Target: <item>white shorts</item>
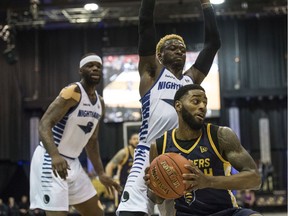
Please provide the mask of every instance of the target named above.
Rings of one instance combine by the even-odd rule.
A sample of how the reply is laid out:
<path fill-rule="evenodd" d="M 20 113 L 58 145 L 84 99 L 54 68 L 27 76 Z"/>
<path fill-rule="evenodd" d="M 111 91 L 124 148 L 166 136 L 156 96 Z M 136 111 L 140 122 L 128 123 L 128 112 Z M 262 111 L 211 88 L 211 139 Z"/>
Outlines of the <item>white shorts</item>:
<path fill-rule="evenodd" d="M 137 212 L 144 212 L 149 215 L 154 213 L 154 204 L 147 196 L 147 187 L 143 178 L 145 174 L 145 168 L 150 165 L 150 161 L 149 154 L 150 148 L 145 145 L 141 145 L 141 143 L 139 143 L 136 148 L 134 155 L 134 159 L 133 164 L 126 182 L 118 208 L 115 215 L 119 216 L 120 211 Z M 160 216 L 170 216 L 175 215 L 174 200 L 165 200 L 162 204 L 158 205 L 156 211 L 158 210 Z"/>
<path fill-rule="evenodd" d="M 174 205 L 174 200 L 172 199 L 168 199 L 170 200 L 163 200 L 165 201 L 161 204 L 158 204 L 157 206 L 159 213 L 160 216 L 174 216 L 176 215 L 176 211 Z"/>
<path fill-rule="evenodd" d="M 135 149 L 134 158 L 133 164 L 130 170 L 130 173 L 127 179 L 118 208 L 117 207 L 116 215 L 119 215 L 119 212 L 123 211 L 136 212 L 144 212 L 150 215 L 153 214 L 154 204 L 147 196 L 147 187 L 143 178 L 145 173 L 145 169 L 149 164 L 149 152 L 150 148 L 139 143 Z"/>
<path fill-rule="evenodd" d="M 59 177 L 55 177 L 52 171 L 51 159 L 45 148 L 39 145 L 36 149 L 33 155 L 31 163 L 30 174 L 30 209 L 40 208 L 41 209 L 51 211 L 69 211 L 69 205 L 73 205 L 78 204 L 84 202 L 88 200 L 97 194 L 95 189 L 90 180 L 88 176 L 85 172 L 80 163 L 78 158 L 76 159 L 71 159 L 65 158 L 70 167 L 71 170 L 68 170 L 68 176 L 65 181 Z"/>

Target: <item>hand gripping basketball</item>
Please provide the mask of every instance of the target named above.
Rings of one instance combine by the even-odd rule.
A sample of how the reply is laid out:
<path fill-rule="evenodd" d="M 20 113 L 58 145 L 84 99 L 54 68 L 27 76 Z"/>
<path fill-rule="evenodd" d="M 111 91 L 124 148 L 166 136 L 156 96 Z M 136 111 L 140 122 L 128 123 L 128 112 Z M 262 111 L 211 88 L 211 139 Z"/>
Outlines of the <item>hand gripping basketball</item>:
<path fill-rule="evenodd" d="M 183 173 L 189 173 L 189 170 L 184 167 L 184 164 L 189 164 L 189 161 L 184 157 L 179 154 L 175 153 L 164 153 L 155 158 L 151 163 L 150 168 L 148 172 L 150 175 L 150 181 L 149 188 L 153 190 L 156 195 L 165 199 L 173 199 L 178 198 L 184 195 L 185 187 L 182 176 Z"/>

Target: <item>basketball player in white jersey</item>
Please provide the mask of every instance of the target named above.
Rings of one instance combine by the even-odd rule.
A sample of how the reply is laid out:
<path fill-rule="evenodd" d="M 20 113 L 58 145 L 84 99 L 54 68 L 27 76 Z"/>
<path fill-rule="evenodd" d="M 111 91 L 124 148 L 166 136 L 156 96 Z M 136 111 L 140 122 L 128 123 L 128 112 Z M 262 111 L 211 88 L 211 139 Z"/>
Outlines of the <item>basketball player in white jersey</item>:
<path fill-rule="evenodd" d="M 83 57 L 80 62 L 80 69 L 81 81 L 72 84 L 62 89 L 59 95 L 50 105 L 40 121 L 39 129 L 41 141 L 34 153 L 31 164 L 30 179 L 30 208 L 33 209 L 39 208 L 45 210 L 46 216 L 63 216 L 68 215 L 69 205 L 73 206 L 80 212 L 82 216 L 100 215 L 104 215 L 103 209 L 99 200 L 97 193 L 90 180 L 81 165 L 78 158 L 84 148 L 96 171 L 100 180 L 110 192 L 114 188 L 119 190 L 120 186 L 105 174 L 100 155 L 98 139 L 99 122 L 104 114 L 105 107 L 103 100 L 96 90 L 96 86 L 100 81 L 102 77 L 102 61 L 100 57 L 94 53 L 90 53 Z"/>
<path fill-rule="evenodd" d="M 142 0 L 139 16 L 139 24 L 138 28 L 139 34 L 139 45 L 138 50 L 140 58 L 139 66 L 140 82 L 140 91 L 142 107 L 142 124 L 139 135 L 139 143 L 135 151 L 134 162 L 126 183 L 116 215 L 125 216 L 130 216 L 134 215 L 138 216 L 149 215 L 152 213 L 153 205 L 147 197 L 147 188 L 143 179 L 145 167 L 149 164 L 149 153 L 150 145 L 167 130 L 177 126 L 177 114 L 173 106 L 173 101 L 175 93 L 181 86 L 194 83 L 200 84 L 208 73 L 213 62 L 215 55 L 220 47 L 220 38 L 216 22 L 213 8 L 209 0 L 200 0 L 204 18 L 205 38 L 204 47 L 198 56 L 195 63 L 187 71 L 183 71 L 186 58 L 186 46 L 182 37 L 174 34 L 166 36 L 160 40 L 156 47 L 155 40 L 155 30 L 153 12 L 154 14 L 155 0 Z M 160 211 L 161 215 L 173 215 L 171 211 L 167 214 L 162 211 L 160 206 Z"/>

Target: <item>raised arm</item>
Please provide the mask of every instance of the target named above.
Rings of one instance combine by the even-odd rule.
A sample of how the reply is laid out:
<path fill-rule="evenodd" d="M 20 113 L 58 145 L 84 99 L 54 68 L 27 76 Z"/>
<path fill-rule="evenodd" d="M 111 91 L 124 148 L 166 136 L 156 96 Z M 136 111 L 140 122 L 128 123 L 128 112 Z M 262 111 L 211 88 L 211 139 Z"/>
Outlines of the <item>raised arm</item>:
<path fill-rule="evenodd" d="M 214 10 L 209 0 L 200 0 L 201 2 L 201 6 L 203 11 L 204 25 L 204 48 L 200 52 L 193 66 L 186 71 L 185 74 L 191 77 L 195 84 L 201 84 L 204 79 L 207 75 L 212 65 L 215 56 L 221 45 L 220 37 L 216 21 Z"/>
<path fill-rule="evenodd" d="M 138 26 L 139 40 L 138 47 L 139 59 L 139 63 L 138 68 L 141 81 L 140 84 L 140 95 L 143 96 L 146 92 L 153 84 L 154 79 L 160 69 L 160 64 L 156 61 L 155 54 L 156 46 L 155 29 L 154 16 L 155 0 L 142 0 L 141 5 L 139 12 L 139 22 Z"/>

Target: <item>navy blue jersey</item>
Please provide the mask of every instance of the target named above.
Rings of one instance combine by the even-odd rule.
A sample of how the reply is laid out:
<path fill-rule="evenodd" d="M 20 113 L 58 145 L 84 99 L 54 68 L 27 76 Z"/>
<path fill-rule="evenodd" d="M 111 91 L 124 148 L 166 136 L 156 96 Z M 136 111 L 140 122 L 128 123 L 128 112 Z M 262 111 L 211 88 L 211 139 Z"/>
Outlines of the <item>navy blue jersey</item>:
<path fill-rule="evenodd" d="M 217 133 L 218 127 L 210 124 L 202 126 L 202 133 L 200 137 L 194 140 L 186 141 L 176 139 L 175 134 L 175 129 L 166 132 L 162 137 L 157 140 L 157 148 L 159 152 L 159 145 L 162 146 L 162 153 L 169 152 L 175 152 L 180 154 L 193 162 L 205 175 L 222 176 L 226 176 L 231 175 L 231 164 L 222 157 L 218 150 L 218 144 Z M 230 190 L 214 189 L 206 188 L 208 189 L 200 189 L 186 194 L 180 198 L 175 200 L 176 216 L 197 215 L 209 215 L 223 210 L 229 208 L 238 207 L 235 197 Z"/>

